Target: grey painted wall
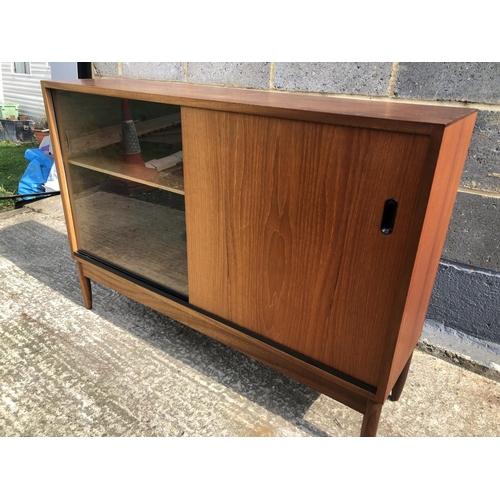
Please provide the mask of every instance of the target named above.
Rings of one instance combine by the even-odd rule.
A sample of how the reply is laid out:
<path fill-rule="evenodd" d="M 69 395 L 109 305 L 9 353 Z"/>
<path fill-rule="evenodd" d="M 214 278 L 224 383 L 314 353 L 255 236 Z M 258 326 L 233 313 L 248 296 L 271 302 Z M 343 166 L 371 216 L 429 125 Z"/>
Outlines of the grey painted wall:
<path fill-rule="evenodd" d="M 480 63 L 344 62 L 340 63 L 260 62 L 193 63 L 179 62 L 138 63 L 130 62 L 95 62 L 93 66 L 95 77 L 114 77 L 182 81 L 221 86 L 263 89 L 292 92 L 306 92 L 351 95 L 357 98 L 388 99 L 396 101 L 437 103 L 447 105 L 459 104 L 480 109 L 455 205 L 429 310 L 427 317 L 477 338 L 500 343 L 500 63 Z"/>

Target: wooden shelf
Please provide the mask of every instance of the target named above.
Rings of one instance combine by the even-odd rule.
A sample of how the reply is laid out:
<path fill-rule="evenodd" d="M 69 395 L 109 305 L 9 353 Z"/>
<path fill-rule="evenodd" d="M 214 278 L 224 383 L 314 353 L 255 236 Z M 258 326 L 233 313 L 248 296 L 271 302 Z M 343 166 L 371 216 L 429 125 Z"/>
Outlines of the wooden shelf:
<path fill-rule="evenodd" d="M 145 167 L 129 165 L 117 159 L 95 154 L 93 155 L 80 156 L 69 160 L 70 164 L 82 167 L 131 181 L 147 185 L 156 188 L 184 195 L 184 182 L 182 172 L 182 167 L 173 167 L 161 172 Z"/>

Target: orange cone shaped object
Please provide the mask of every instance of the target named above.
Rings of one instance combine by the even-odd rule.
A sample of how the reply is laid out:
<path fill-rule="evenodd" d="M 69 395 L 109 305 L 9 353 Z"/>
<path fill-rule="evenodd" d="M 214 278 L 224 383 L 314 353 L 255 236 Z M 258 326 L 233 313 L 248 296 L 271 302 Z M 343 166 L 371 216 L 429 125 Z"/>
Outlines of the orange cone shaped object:
<path fill-rule="evenodd" d="M 135 125 L 132 119 L 128 99 L 122 99 L 122 142 L 124 161 L 128 164 L 141 166 L 145 166 L 142 158 L 140 146 L 136 131 Z"/>

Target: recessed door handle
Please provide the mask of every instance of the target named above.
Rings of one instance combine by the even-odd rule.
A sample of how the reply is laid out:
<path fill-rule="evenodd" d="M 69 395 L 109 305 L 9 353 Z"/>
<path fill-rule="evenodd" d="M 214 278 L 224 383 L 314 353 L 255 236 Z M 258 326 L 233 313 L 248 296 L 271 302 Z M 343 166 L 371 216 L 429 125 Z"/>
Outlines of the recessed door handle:
<path fill-rule="evenodd" d="M 398 203 L 395 199 L 391 198 L 385 201 L 382 218 L 381 227 L 381 232 L 386 235 L 392 234 L 394 227 Z"/>

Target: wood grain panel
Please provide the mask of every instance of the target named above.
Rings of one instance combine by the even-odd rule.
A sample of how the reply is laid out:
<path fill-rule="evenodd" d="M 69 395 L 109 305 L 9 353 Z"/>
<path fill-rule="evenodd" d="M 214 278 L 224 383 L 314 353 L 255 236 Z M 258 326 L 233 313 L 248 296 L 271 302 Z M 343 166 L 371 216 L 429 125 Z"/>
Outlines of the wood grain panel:
<path fill-rule="evenodd" d="M 469 114 L 475 113 L 473 109 L 428 105 L 341 98 L 274 91 L 214 87 L 180 82 L 166 82 L 125 79 L 95 79 L 69 82 L 43 81 L 42 87 L 74 91 L 96 95 L 103 95 L 209 109 L 287 118 L 312 120 L 317 122 L 369 127 L 386 130 L 392 130 L 428 134 L 433 125 L 448 125 Z"/>
<path fill-rule="evenodd" d="M 371 385 L 376 385 L 391 311 L 401 283 L 408 283 L 411 266 L 405 265 L 414 258 L 417 249 L 406 248 L 411 231 L 420 231 L 422 222 L 414 217 L 430 137 L 221 112 L 186 108 L 182 110 L 184 150 L 190 303 Z M 394 232 L 388 236 L 380 232 L 383 205 L 388 198 L 396 198 L 399 204 Z"/>
<path fill-rule="evenodd" d="M 74 221 L 75 215 L 69 199 L 70 181 L 66 175 L 66 170 L 64 167 L 65 151 L 63 151 L 60 139 L 60 119 L 59 110 L 57 110 L 57 121 L 56 119 L 57 97 L 55 99 L 51 91 L 47 88 L 42 88 L 43 92 L 43 98 L 45 105 L 45 110 L 51 133 L 51 137 L 52 149 L 54 153 L 54 161 L 56 165 L 57 175 L 61 192 L 61 198 L 68 234 L 69 246 L 72 253 L 77 251 L 78 244 Z"/>
<path fill-rule="evenodd" d="M 446 128 L 443 135 L 437 163 L 436 172 L 430 194 L 408 294 L 394 355 L 392 349 L 388 345 L 387 354 L 394 358 L 388 382 L 383 377 L 380 381 L 380 387 L 387 387 L 384 393 L 386 397 L 399 376 L 417 343 L 421 334 L 447 232 L 453 209 L 455 199 L 473 130 L 476 117 L 475 113 Z"/>

